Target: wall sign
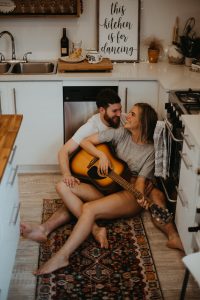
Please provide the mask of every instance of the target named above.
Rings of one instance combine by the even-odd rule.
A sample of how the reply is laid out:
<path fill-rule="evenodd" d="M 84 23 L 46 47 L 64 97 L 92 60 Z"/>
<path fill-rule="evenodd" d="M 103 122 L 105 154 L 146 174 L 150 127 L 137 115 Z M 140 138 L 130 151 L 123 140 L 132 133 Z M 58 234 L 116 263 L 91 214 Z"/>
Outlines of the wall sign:
<path fill-rule="evenodd" d="M 139 35 L 140 13 L 140 0 L 98 0 L 97 6 L 98 8 L 98 48 L 101 54 L 105 57 L 109 58 L 113 61 L 139 61 Z"/>

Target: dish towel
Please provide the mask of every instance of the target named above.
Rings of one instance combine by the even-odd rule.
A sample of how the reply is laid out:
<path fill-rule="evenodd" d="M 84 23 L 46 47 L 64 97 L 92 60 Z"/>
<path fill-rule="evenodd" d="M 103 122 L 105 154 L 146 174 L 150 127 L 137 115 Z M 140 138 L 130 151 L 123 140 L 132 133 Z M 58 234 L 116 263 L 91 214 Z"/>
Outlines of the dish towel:
<path fill-rule="evenodd" d="M 158 177 L 161 177 L 165 179 L 169 175 L 169 171 L 171 146 L 171 140 L 168 135 L 167 137 L 166 122 L 168 121 L 157 121 L 156 128 L 155 126 L 154 136 L 155 158 L 155 171 L 154 175 Z"/>

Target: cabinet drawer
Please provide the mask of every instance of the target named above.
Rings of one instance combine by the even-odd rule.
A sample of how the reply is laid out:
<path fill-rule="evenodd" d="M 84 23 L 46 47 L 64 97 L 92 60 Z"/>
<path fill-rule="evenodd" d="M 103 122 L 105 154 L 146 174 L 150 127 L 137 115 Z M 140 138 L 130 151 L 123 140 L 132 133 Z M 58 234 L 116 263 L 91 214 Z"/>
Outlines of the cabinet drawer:
<path fill-rule="evenodd" d="M 180 173 L 179 187 L 180 193 L 182 189 L 185 196 L 185 200 L 187 203 L 187 205 L 188 207 L 195 206 L 196 202 L 196 187 L 198 182 L 197 181 L 197 176 L 190 167 L 188 169 L 184 161 L 182 159 Z"/>
<path fill-rule="evenodd" d="M 191 164 L 191 168 L 195 171 L 197 167 L 199 160 L 199 148 L 194 141 L 191 135 L 186 128 L 184 133 L 183 140 L 184 138 L 183 147 L 182 153 L 186 155 L 187 157 L 187 158 Z"/>
<path fill-rule="evenodd" d="M 190 227 L 194 226 L 194 216 L 195 212 L 190 210 L 188 210 L 188 208 L 183 206 L 182 201 L 179 196 L 177 199 L 176 213 L 175 218 L 175 220 L 176 226 L 180 237 L 183 244 L 184 249 L 186 253 L 186 254 L 194 252 L 193 251 L 193 247 L 192 243 L 193 233 L 188 231 L 188 227 Z"/>

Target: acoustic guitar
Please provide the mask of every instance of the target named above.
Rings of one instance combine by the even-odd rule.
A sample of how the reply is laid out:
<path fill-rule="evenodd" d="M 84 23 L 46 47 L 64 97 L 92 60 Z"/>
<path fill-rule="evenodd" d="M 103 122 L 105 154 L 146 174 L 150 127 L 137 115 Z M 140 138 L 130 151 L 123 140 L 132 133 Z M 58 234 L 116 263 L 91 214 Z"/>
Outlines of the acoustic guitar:
<path fill-rule="evenodd" d="M 135 198 L 139 200 L 143 198 L 143 194 L 132 186 L 134 185 L 130 183 L 122 177 L 126 172 L 127 167 L 125 163 L 119 159 L 114 156 L 110 148 L 107 144 L 100 144 L 96 146 L 98 150 L 100 150 L 104 152 L 110 161 L 113 169 L 109 169 L 107 176 L 101 175 L 98 171 L 98 159 L 87 152 L 83 149 L 79 149 L 73 156 L 70 160 L 70 167 L 72 172 L 74 176 L 83 180 L 92 182 L 97 188 L 103 191 L 108 190 L 113 192 L 114 184 L 116 183 L 123 188 L 133 194 Z M 145 197 L 149 204 L 149 210 L 153 218 L 158 222 L 162 224 L 165 224 L 170 222 L 172 218 L 172 214 L 167 209 L 163 208 L 152 202 L 149 198 Z"/>

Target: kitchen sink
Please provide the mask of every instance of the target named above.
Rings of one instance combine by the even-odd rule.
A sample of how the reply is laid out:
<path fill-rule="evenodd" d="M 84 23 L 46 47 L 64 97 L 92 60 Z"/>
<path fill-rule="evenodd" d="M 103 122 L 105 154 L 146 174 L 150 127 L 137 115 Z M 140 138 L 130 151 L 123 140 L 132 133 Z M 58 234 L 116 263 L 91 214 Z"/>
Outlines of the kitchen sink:
<path fill-rule="evenodd" d="M 50 62 L 20 62 L 15 64 L 14 64 L 10 71 L 10 74 L 22 74 L 26 75 L 31 74 L 29 75 L 38 74 L 55 74 L 56 72 L 56 67 L 57 67 L 56 63 Z"/>
<path fill-rule="evenodd" d="M 0 74 L 5 74 L 9 71 L 11 64 L 6 62 L 1 62 L 0 65 Z"/>

